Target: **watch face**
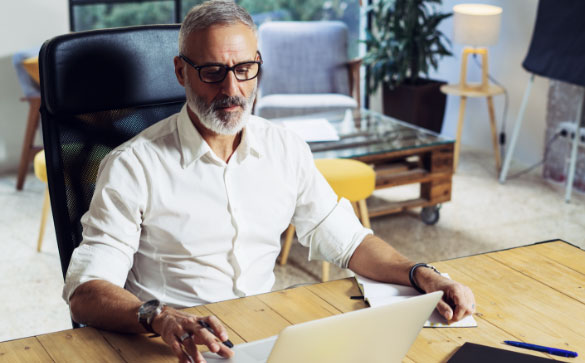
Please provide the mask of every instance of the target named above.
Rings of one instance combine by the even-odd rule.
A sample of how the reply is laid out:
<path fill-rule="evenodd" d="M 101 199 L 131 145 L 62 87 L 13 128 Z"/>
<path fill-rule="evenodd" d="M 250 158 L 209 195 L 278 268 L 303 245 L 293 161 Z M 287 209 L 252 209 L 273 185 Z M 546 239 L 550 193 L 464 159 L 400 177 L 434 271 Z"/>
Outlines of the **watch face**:
<path fill-rule="evenodd" d="M 157 310 L 161 305 L 160 301 L 155 299 L 156 300 L 151 300 L 147 302 L 140 306 L 138 313 L 140 317 L 146 318 L 156 312 Z"/>

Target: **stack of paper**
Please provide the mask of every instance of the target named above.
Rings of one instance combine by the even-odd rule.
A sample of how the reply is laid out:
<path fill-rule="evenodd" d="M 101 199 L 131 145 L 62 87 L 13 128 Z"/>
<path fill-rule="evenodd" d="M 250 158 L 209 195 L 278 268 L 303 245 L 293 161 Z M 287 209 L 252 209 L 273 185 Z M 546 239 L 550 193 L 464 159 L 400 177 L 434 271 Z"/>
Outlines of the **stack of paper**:
<path fill-rule="evenodd" d="M 292 121 L 284 121 L 283 123 L 286 128 L 290 129 L 301 137 L 307 142 L 332 141 L 336 141 L 340 139 L 334 127 L 324 118 L 318 118 L 314 119 L 304 119 Z"/>
<path fill-rule="evenodd" d="M 390 284 L 376 281 L 357 275 L 355 277 L 366 302 L 372 307 L 381 306 L 404 300 L 414 296 L 420 295 L 415 289 L 409 286 Z M 435 310 L 424 325 L 426 327 L 477 327 L 477 323 L 471 314 L 460 321 L 447 325 L 447 321 Z M 443 274 L 443 276 L 449 277 L 448 274 Z"/>

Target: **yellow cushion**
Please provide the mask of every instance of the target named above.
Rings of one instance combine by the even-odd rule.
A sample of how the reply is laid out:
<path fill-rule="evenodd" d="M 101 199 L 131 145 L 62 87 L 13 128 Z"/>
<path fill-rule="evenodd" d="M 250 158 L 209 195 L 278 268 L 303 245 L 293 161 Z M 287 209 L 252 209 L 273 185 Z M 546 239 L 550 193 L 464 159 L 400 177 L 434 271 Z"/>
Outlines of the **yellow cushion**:
<path fill-rule="evenodd" d="M 356 160 L 348 159 L 316 159 L 315 163 L 318 169 L 323 175 L 338 196 L 343 197 L 353 202 L 365 199 L 371 195 L 375 188 L 375 172 L 371 167 L 364 163 Z"/>
<path fill-rule="evenodd" d="M 37 178 L 46 183 L 47 181 L 46 162 L 44 150 L 40 150 L 35 156 L 34 159 L 34 171 Z"/>

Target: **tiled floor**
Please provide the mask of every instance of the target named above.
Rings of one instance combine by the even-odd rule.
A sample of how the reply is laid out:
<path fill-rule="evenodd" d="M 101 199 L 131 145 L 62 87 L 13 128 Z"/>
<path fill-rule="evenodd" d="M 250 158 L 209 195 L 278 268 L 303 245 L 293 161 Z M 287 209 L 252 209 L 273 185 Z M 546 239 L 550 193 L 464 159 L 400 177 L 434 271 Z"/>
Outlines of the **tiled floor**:
<path fill-rule="evenodd" d="M 434 261 L 512 247 L 552 239 L 563 239 L 585 249 L 585 195 L 574 192 L 571 204 L 563 202 L 564 188 L 544 181 L 536 171 L 502 185 L 497 182 L 492 155 L 488 153 L 464 149 L 459 168 L 454 178 L 452 201 L 443 205 L 439 222 L 433 226 L 423 225 L 416 210 L 372 220 L 372 230 L 414 261 Z M 54 232 L 51 224 L 47 227 L 42 253 L 36 253 L 36 243 L 44 186 L 31 173 L 22 192 L 15 192 L 15 176 L 0 176 L 0 341 L 71 328 L 67 306 L 61 298 L 62 277 Z M 319 261 L 307 262 L 307 250 L 295 242 L 287 266 L 276 266 L 277 281 L 275 289 L 301 283 L 318 281 L 321 269 Z M 409 195 L 416 195 L 418 191 L 416 185 L 376 192 L 376 198 L 389 199 L 403 199 Z M 332 279 L 347 276 L 348 272 L 332 266 Z"/>

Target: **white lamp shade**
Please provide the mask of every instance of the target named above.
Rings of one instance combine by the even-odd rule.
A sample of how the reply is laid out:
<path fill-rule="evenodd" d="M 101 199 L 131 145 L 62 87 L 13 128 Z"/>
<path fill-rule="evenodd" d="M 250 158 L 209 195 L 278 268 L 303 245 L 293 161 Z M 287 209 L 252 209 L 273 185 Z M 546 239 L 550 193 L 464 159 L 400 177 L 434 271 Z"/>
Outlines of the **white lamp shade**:
<path fill-rule="evenodd" d="M 454 41 L 461 44 L 477 47 L 481 47 L 496 44 L 498 39 L 501 21 L 502 8 L 495 6 L 480 4 L 460 4 L 453 7 L 454 15 Z"/>

